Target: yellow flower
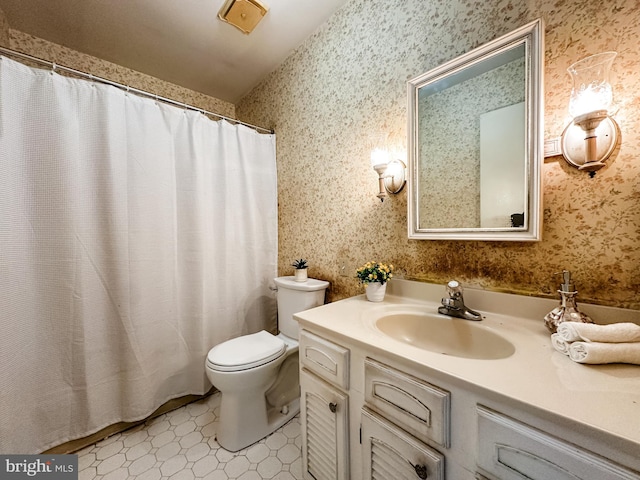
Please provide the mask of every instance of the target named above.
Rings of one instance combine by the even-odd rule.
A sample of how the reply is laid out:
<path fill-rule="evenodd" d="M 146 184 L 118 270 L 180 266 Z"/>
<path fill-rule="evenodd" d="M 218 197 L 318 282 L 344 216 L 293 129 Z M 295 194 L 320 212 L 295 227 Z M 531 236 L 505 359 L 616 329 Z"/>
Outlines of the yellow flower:
<path fill-rule="evenodd" d="M 381 263 L 382 262 L 369 261 L 356 270 L 356 275 L 360 282 L 366 285 L 371 282 L 379 282 L 384 283 L 388 281 L 392 276 L 393 265 Z"/>

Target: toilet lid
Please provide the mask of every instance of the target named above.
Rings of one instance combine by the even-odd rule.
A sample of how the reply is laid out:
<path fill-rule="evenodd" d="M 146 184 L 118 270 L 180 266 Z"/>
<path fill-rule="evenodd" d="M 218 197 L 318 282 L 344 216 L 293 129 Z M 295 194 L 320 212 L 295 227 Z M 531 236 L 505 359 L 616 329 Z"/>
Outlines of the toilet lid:
<path fill-rule="evenodd" d="M 281 356 L 286 351 L 286 344 L 274 335 L 262 330 L 260 332 L 235 338 L 222 343 L 212 348 L 207 355 L 207 363 L 210 368 L 221 371 L 236 371 L 243 370 L 259 366 L 267 363 Z"/>

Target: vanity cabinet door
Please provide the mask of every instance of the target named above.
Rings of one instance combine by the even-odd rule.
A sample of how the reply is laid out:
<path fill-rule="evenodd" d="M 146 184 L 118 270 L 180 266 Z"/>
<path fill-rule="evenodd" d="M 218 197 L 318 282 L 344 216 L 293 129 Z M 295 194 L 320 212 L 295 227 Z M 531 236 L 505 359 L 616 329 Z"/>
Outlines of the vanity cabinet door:
<path fill-rule="evenodd" d="M 511 418 L 482 406 L 478 406 L 478 454 L 477 463 L 481 473 L 491 480 L 520 480 L 525 479 L 542 480 L 640 480 L 640 474 L 627 469 L 593 453 L 545 433 Z"/>
<path fill-rule="evenodd" d="M 348 397 L 337 389 L 318 378 L 303 368 L 300 373 L 301 399 L 302 453 L 303 473 L 306 480 L 347 480 L 349 476 L 348 461 L 349 457 L 348 412 Z"/>
<path fill-rule="evenodd" d="M 362 440 L 364 480 L 420 480 L 424 479 L 435 480 L 444 480 L 444 456 L 438 452 L 386 421 L 381 417 L 365 408 L 362 411 L 362 421 L 361 430 Z"/>

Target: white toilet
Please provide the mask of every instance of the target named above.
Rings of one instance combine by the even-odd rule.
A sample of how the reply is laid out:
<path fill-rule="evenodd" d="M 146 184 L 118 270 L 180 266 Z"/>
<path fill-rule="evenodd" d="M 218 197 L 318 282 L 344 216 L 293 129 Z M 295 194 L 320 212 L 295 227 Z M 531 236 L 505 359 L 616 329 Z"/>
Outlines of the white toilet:
<path fill-rule="evenodd" d="M 294 314 L 323 304 L 329 282 L 310 278 L 305 282 L 296 282 L 293 276 L 274 278 L 277 288 L 278 320 L 279 334 L 275 336 L 265 331 L 243 336 L 229 340 L 212 348 L 208 353 L 205 365 L 208 378 L 221 393 L 220 417 L 217 433 L 217 441 L 223 448 L 234 452 L 243 449 L 270 434 L 289 420 L 299 412 L 298 322 L 292 318 Z"/>

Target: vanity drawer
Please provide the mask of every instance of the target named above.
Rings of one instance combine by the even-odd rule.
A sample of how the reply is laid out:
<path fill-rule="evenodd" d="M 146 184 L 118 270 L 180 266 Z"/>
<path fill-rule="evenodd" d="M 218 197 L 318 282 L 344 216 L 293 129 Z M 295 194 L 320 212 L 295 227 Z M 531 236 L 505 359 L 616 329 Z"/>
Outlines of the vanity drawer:
<path fill-rule="evenodd" d="M 371 359 L 367 358 L 365 362 L 365 402 L 372 409 L 418 438 L 429 439 L 446 448 L 450 447 L 450 393 L 438 387 L 405 373 Z"/>
<path fill-rule="evenodd" d="M 578 479 L 619 480 L 640 480 L 640 473 L 632 471 L 579 447 L 552 436 L 488 408 L 479 405 L 477 409 L 478 417 L 478 451 L 477 464 L 482 474 L 493 480 L 521 480 L 525 478 L 535 480 L 574 480 Z"/>
<path fill-rule="evenodd" d="M 302 365 L 322 378 L 345 390 L 349 389 L 349 350 L 343 347 L 307 331 L 303 329 L 300 334 L 299 345 L 299 357 Z"/>

